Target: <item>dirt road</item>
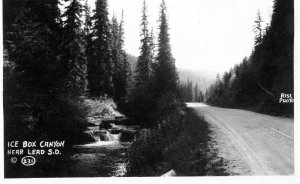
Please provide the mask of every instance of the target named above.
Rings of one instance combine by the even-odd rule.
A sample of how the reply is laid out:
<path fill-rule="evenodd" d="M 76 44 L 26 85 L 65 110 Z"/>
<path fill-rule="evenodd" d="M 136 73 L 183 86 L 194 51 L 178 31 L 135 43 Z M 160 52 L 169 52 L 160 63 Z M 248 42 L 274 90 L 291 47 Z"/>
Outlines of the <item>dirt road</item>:
<path fill-rule="evenodd" d="M 219 147 L 227 159 L 232 160 L 237 160 L 234 167 L 239 167 L 244 169 L 238 170 L 236 174 L 259 175 L 290 175 L 294 173 L 294 123 L 293 119 L 276 117 L 265 115 L 244 110 L 221 108 L 214 107 L 199 103 L 187 103 L 188 106 L 196 110 L 199 115 L 203 115 L 213 128 L 216 135 L 216 141 Z M 239 151 L 237 152 L 233 151 L 232 147 Z"/>

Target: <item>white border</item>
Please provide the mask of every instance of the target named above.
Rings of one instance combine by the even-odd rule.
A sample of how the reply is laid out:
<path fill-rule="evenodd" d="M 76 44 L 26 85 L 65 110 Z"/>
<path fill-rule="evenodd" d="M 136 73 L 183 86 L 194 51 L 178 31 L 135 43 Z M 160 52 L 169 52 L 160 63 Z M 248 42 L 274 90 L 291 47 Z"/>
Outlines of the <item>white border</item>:
<path fill-rule="evenodd" d="M 295 175 L 289 176 L 236 176 L 214 177 L 177 177 L 171 178 L 147 177 L 105 178 L 64 178 L 30 179 L 4 179 L 4 155 L 3 147 L 4 149 L 3 140 L 3 66 L 3 20 L 2 10 L 3 4 L 1 0 L 0 9 L 1 14 L 0 17 L 0 43 L 1 41 L 0 48 L 1 51 L 0 56 L 0 65 L 1 63 L 0 72 L 1 77 L 0 84 L 1 97 L 0 104 L 0 129 L 1 133 L 0 140 L 0 163 L 1 183 L 22 183 L 38 184 L 43 183 L 47 184 L 60 183 L 66 183 L 81 184 L 84 182 L 88 181 L 90 184 L 95 183 L 99 184 L 104 183 L 108 183 L 112 184 L 117 183 L 143 184 L 147 183 L 151 184 L 160 183 L 202 183 L 227 184 L 225 183 L 234 184 L 290 184 L 300 184 L 300 159 L 300 149 L 299 141 L 300 135 L 298 135 L 300 130 L 299 107 L 299 103 L 297 103 L 299 95 L 300 85 L 300 73 L 298 73 L 300 70 L 300 62 L 299 64 L 300 54 L 299 36 L 300 24 L 300 0 L 294 0 L 295 16 L 295 39 L 294 62 L 295 66 L 294 68 L 295 90 L 294 94 L 295 102 L 294 135 L 295 135 L 294 144 L 295 152 L 294 156 L 295 160 Z"/>

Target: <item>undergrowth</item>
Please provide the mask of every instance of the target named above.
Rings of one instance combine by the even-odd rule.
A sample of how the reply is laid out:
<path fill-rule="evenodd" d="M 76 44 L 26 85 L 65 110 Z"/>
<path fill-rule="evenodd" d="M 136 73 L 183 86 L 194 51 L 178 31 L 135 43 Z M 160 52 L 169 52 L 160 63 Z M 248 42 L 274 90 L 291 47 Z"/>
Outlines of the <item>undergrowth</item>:
<path fill-rule="evenodd" d="M 209 145 L 211 131 L 207 122 L 205 122 L 203 118 L 198 116 L 192 109 L 186 109 L 183 111 L 175 111 L 160 121 L 157 127 L 150 129 L 144 129 L 138 138 L 133 144 L 129 152 L 129 156 L 127 168 L 127 176 L 159 176 L 167 172 L 172 169 L 180 176 L 199 176 L 212 175 L 216 176 L 223 175 L 229 175 L 224 168 L 226 164 L 222 158 L 218 158 L 216 151 L 212 149 Z"/>
<path fill-rule="evenodd" d="M 93 116 L 106 117 L 110 117 L 121 116 L 121 115 L 117 110 L 117 106 L 113 99 L 106 96 L 101 97 L 96 99 L 86 99 L 84 102 L 87 107 L 88 107 L 87 114 L 87 115 L 91 117 Z"/>

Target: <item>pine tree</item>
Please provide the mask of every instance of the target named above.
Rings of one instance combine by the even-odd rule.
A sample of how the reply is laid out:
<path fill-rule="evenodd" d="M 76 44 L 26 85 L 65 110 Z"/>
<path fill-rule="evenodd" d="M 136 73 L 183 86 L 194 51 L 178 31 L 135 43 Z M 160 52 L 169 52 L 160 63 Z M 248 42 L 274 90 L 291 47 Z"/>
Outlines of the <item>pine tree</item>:
<path fill-rule="evenodd" d="M 127 55 L 123 47 L 124 47 L 124 42 L 123 13 L 122 14 L 122 18 L 120 23 L 118 23 L 118 21 L 115 16 L 113 16 L 112 21 L 111 36 L 112 34 L 112 58 L 114 65 L 113 74 L 114 94 L 114 98 L 119 105 L 123 105 L 125 103 L 125 99 L 127 95 L 127 90 L 129 74 L 129 69 L 130 71 Z"/>
<path fill-rule="evenodd" d="M 198 102 L 204 102 L 205 98 L 205 97 L 202 91 L 200 91 L 200 95 L 198 96 L 200 96 Z"/>
<path fill-rule="evenodd" d="M 112 80 L 114 88 L 113 91 L 113 95 L 115 99 L 116 100 L 118 101 L 119 100 L 118 89 L 117 89 L 120 82 L 119 77 L 120 79 L 121 61 L 121 50 L 119 42 L 120 42 L 119 35 L 119 24 L 114 14 L 111 21 L 111 47 L 112 61 L 114 65 L 112 73 Z"/>
<path fill-rule="evenodd" d="M 261 15 L 260 11 L 258 9 L 257 15 L 257 19 L 253 22 L 255 22 L 254 31 L 256 35 L 255 36 L 255 46 L 256 46 L 262 43 L 263 35 L 263 30 L 262 25 L 261 25 L 263 21 Z"/>
<path fill-rule="evenodd" d="M 113 92 L 112 73 L 113 65 L 111 57 L 111 45 L 110 24 L 108 19 L 107 0 L 96 0 L 96 8 L 92 20 L 94 20 L 93 33 L 94 40 L 93 43 L 94 51 L 95 53 L 92 60 L 90 60 L 88 67 L 88 83 L 90 95 L 93 97 L 98 97 L 105 94 L 112 96 Z"/>
<path fill-rule="evenodd" d="M 129 86 L 132 81 L 131 80 L 132 73 L 131 72 L 127 54 L 125 50 L 124 49 L 124 26 L 123 28 L 124 22 L 124 14 L 122 10 L 122 16 L 121 21 L 119 25 L 119 46 L 121 50 L 121 67 L 120 76 L 121 84 L 119 88 L 120 93 L 120 97 L 121 105 L 124 105 L 125 101 L 126 102 L 128 95 L 128 93 L 130 86 Z"/>
<path fill-rule="evenodd" d="M 122 51 L 121 54 L 121 62 L 120 79 L 120 84 L 117 89 L 118 91 L 119 96 L 118 97 L 119 99 L 118 102 L 121 110 L 122 109 L 123 111 L 125 103 L 127 101 L 128 95 L 128 91 L 130 90 L 130 86 L 129 86 L 132 81 L 131 80 L 131 76 L 132 74 L 130 68 L 130 64 L 129 64 L 127 55 L 125 51 Z"/>
<path fill-rule="evenodd" d="M 140 86 L 140 85 L 148 83 L 150 78 L 151 66 L 151 56 L 152 56 L 150 43 L 148 26 L 147 13 L 147 9 L 145 0 L 143 2 L 142 17 L 141 28 L 142 26 L 141 39 L 140 56 L 139 56 L 137 64 L 136 74 L 135 78 L 136 84 L 136 86 Z"/>
<path fill-rule="evenodd" d="M 151 62 L 150 67 L 150 77 L 152 80 L 153 76 L 153 69 L 154 69 L 156 64 L 155 59 L 155 42 L 154 44 L 155 37 L 153 32 L 153 28 L 152 28 L 149 36 L 149 40 L 150 54 L 150 58 Z"/>
<path fill-rule="evenodd" d="M 86 0 L 84 7 L 84 32 L 85 36 L 91 35 L 91 31 L 92 25 L 91 15 L 90 6 L 88 4 L 88 0 Z"/>
<path fill-rule="evenodd" d="M 159 29 L 158 44 L 158 51 L 156 59 L 156 65 L 153 69 L 154 79 L 154 85 L 153 83 L 154 93 L 155 97 L 158 98 L 164 94 L 168 93 L 177 94 L 178 86 L 178 75 L 176 71 L 175 62 L 174 58 L 172 56 L 171 51 L 170 40 L 168 30 L 169 29 L 167 20 L 166 11 L 166 5 L 164 1 L 165 0 L 163 0 L 161 6 L 159 21 L 160 21 Z"/>
<path fill-rule="evenodd" d="M 90 90 L 88 90 L 92 87 L 89 84 L 89 82 L 93 80 L 93 74 L 94 54 L 95 52 L 93 42 L 92 23 L 90 8 L 88 4 L 88 1 L 86 0 L 84 8 L 84 19 L 85 17 L 84 24 L 84 33 L 85 47 L 85 51 L 87 70 L 87 83 L 86 81 L 87 89 L 87 93 L 90 94 Z"/>
<path fill-rule="evenodd" d="M 143 122 L 146 125 L 151 126 L 154 122 L 150 119 L 154 111 L 155 100 L 153 98 L 152 90 L 150 85 L 151 83 L 151 72 L 152 58 L 151 41 L 148 28 L 147 11 L 146 3 L 147 2 L 143 1 L 142 15 L 141 28 L 141 35 L 140 33 L 141 39 L 140 56 L 138 57 L 136 69 L 134 79 L 135 79 L 135 83 L 133 88 L 130 92 L 129 99 L 129 107 L 131 112 L 127 114 L 137 121 Z"/>
<path fill-rule="evenodd" d="M 61 76 L 64 81 L 63 89 L 64 87 L 64 93 L 68 95 L 74 96 L 83 95 L 85 91 L 86 87 L 86 61 L 84 49 L 85 44 L 84 39 L 84 34 L 82 28 L 82 22 L 80 18 L 83 11 L 83 7 L 79 1 L 80 0 L 70 0 L 70 5 L 66 7 L 66 10 L 63 16 L 65 18 L 64 25 L 63 44 L 62 42 L 64 52 L 63 53 L 63 62 L 62 66 L 63 72 L 63 76 Z"/>
<path fill-rule="evenodd" d="M 198 101 L 199 95 L 199 90 L 198 85 L 197 83 L 194 87 L 194 96 L 193 101 L 196 102 Z"/>

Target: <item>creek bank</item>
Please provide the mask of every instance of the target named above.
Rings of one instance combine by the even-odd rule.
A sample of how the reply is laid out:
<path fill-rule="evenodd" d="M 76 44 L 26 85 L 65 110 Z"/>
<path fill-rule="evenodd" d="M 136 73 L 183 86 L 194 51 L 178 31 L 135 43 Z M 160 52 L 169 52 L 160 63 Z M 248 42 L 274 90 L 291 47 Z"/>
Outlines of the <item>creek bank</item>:
<path fill-rule="evenodd" d="M 137 135 L 140 128 L 139 126 L 129 125 L 129 120 L 124 117 L 122 118 L 117 118 L 103 119 L 96 117 L 94 118 L 89 118 L 90 120 L 89 126 L 88 126 L 86 131 L 84 131 L 82 135 L 81 144 L 86 144 L 95 142 L 100 141 L 113 141 L 115 140 L 123 142 L 131 142 L 135 140 Z"/>
<path fill-rule="evenodd" d="M 140 128 L 139 126 L 130 125 L 129 120 L 124 117 L 114 117 L 106 118 L 100 117 L 94 116 L 96 117 L 89 117 L 89 125 L 86 131 L 85 130 L 81 136 L 85 138 L 81 140 L 81 143 L 73 146 L 73 151 L 67 159 L 72 166 L 68 172 L 63 174 L 62 176 L 70 176 L 93 177 L 122 176 L 126 174 L 127 157 L 128 157 L 127 151 L 131 146 L 132 143 L 136 138 L 139 132 Z M 81 169 L 84 168 L 84 171 Z"/>

